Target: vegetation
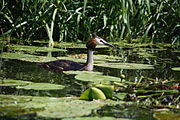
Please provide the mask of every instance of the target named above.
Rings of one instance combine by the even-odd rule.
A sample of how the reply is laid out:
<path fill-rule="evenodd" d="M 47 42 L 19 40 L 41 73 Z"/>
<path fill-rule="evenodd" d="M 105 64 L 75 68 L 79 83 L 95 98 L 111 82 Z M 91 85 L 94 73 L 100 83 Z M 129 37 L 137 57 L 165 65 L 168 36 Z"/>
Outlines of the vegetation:
<path fill-rule="evenodd" d="M 49 46 L 53 45 L 53 39 L 56 41 L 72 41 L 76 42 L 81 41 L 85 41 L 89 36 L 89 34 L 95 31 L 102 36 L 104 34 L 104 38 L 116 41 L 119 41 L 127 38 L 128 42 L 132 42 L 132 38 L 144 38 L 139 42 L 167 42 L 172 44 L 177 43 L 180 38 L 180 2 L 177 0 L 157 0 L 159 1 L 151 0 L 140 0 L 136 1 L 128 0 L 90 0 L 82 0 L 78 1 L 74 0 L 35 0 L 21 0 L 17 1 L 5 0 L 0 0 L 0 14 L 1 18 L 0 20 L 1 32 L 0 30 L 1 35 L 6 36 L 15 37 L 21 39 L 29 41 L 33 39 L 49 39 L 50 41 Z M 147 37 L 152 39 L 146 39 Z"/>
<path fill-rule="evenodd" d="M 156 119 L 163 120 L 168 118 L 173 120 L 180 117 L 180 79 L 179 52 L 180 42 L 180 0 L 133 0 L 65 0 L 1 0 L 0 3 L 0 96 L 0 119 L 13 119 L 24 120 L 35 119 L 42 120 L 46 119 L 81 120 L 101 119 L 105 120 L 114 119 L 125 120 L 132 119 L 145 120 L 149 119 L 154 120 Z M 105 47 L 97 47 L 94 53 L 94 64 L 95 72 L 85 71 L 52 71 L 39 67 L 37 63 L 42 62 L 46 62 L 63 59 L 66 60 L 72 60 L 81 63 L 85 63 L 87 57 L 84 43 L 92 32 L 97 32 L 99 36 L 112 41 L 115 47 L 111 50 Z"/>

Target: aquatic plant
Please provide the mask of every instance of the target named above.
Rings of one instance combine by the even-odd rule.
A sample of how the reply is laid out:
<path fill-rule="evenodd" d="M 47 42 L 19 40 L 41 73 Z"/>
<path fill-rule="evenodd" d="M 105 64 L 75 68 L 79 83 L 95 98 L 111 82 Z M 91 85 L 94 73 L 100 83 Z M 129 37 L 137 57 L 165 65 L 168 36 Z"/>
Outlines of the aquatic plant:
<path fill-rule="evenodd" d="M 22 0 L 19 1 L 3 0 L 0 3 L 0 14 L 2 19 L 0 20 L 1 30 L 0 34 L 4 33 L 6 35 L 28 40 L 32 38 L 34 39 L 45 38 L 49 35 L 50 42 L 53 39 L 57 41 L 76 41 L 74 42 L 84 41 L 88 38 L 90 33 L 93 31 L 97 31 L 106 38 L 111 39 L 109 40 L 119 41 L 125 38 L 130 42 L 132 42 L 132 38 L 136 38 L 143 37 L 139 42 L 168 42 L 173 44 L 178 43 L 179 39 L 179 31 L 180 25 L 179 21 L 180 15 L 180 4 L 178 0 L 165 0 L 154 1 L 146 0 L 147 1 L 140 0 L 136 1 L 128 0 L 116 0 L 110 1 L 106 0 L 100 1 L 90 1 L 86 0 L 82 1 L 74 1 L 70 0 L 68 1 L 50 0 L 52 1 L 44 0 L 40 0 L 36 1 L 30 0 L 26 1 Z M 51 27 L 47 26 L 51 24 Z M 45 29 L 47 30 L 47 35 L 46 33 Z M 146 39 L 150 37 L 152 39 Z"/>

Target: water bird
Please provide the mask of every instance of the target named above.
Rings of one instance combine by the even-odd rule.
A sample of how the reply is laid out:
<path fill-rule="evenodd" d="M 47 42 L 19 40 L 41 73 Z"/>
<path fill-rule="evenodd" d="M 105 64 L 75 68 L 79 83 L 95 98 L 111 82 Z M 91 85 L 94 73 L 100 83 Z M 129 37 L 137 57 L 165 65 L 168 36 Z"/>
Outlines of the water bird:
<path fill-rule="evenodd" d="M 51 70 L 60 71 L 78 70 L 83 71 L 93 71 L 93 52 L 95 49 L 97 45 L 104 45 L 108 46 L 113 47 L 113 45 L 107 42 L 103 39 L 102 38 L 97 36 L 96 33 L 93 33 L 91 39 L 87 41 L 86 45 L 88 53 L 87 51 L 87 59 L 85 64 L 80 64 L 80 63 L 69 60 L 59 60 L 48 62 L 46 62 L 38 63 L 38 65 L 44 68 L 47 68 Z"/>

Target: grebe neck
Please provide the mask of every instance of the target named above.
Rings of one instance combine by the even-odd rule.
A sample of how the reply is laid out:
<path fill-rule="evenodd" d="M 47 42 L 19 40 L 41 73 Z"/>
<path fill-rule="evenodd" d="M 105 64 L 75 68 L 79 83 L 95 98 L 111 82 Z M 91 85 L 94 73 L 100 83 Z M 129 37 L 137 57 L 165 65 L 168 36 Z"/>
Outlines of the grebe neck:
<path fill-rule="evenodd" d="M 88 50 L 87 59 L 86 64 L 87 68 L 85 68 L 89 71 L 92 71 L 93 69 L 93 62 L 94 64 L 93 59 L 93 51 L 92 50 Z"/>

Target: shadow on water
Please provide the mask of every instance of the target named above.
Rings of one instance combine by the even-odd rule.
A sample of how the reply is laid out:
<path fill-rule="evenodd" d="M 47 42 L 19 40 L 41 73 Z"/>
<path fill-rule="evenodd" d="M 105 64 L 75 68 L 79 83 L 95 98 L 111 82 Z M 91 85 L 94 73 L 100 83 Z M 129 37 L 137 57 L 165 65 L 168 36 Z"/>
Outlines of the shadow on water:
<path fill-rule="evenodd" d="M 11 87 L 0 87 L 0 94 L 9 95 L 16 95 L 37 96 L 46 96 L 59 97 L 78 96 L 82 93 L 87 86 L 87 82 L 82 82 L 75 79 L 73 75 L 67 75 L 62 73 L 52 72 L 39 67 L 34 63 L 22 61 L 17 60 L 3 59 L 0 74 L 0 79 L 11 79 L 28 81 L 35 82 L 44 82 L 65 85 L 65 88 L 60 90 L 30 90 L 18 89 Z M 117 54 L 115 55 L 124 58 L 117 62 L 128 62 L 133 63 L 150 64 L 154 65 L 154 70 L 140 70 L 120 69 L 101 67 L 95 66 L 95 70 L 98 71 L 103 72 L 103 74 L 113 76 L 119 77 L 119 75 L 123 73 L 126 77 L 126 80 L 130 81 L 134 81 L 142 76 L 149 78 L 159 79 L 166 80 L 164 79 L 171 80 L 179 80 L 180 76 L 179 72 L 173 71 L 170 68 L 180 66 L 180 63 L 177 57 L 180 56 L 180 52 L 172 52 L 172 50 L 155 50 L 149 49 L 148 52 L 154 56 L 146 57 L 138 53 L 142 52 L 137 50 L 131 49 L 123 50 L 111 54 Z M 116 118 L 129 118 L 135 120 L 157 120 L 153 117 L 153 113 L 150 109 L 132 105 L 118 105 L 114 106 L 105 106 L 97 111 L 96 115 L 101 116 L 112 116 Z M 52 120 L 48 118 L 40 118 L 33 114 L 31 115 L 25 115 L 13 117 L 0 117 L 4 120 L 26 119 L 29 120 L 47 120 L 45 119 Z M 99 50 L 98 53 L 106 53 L 102 50 Z M 53 53 L 54 56 L 58 55 L 58 53 Z M 79 53 L 80 50 L 76 51 L 72 51 Z"/>

